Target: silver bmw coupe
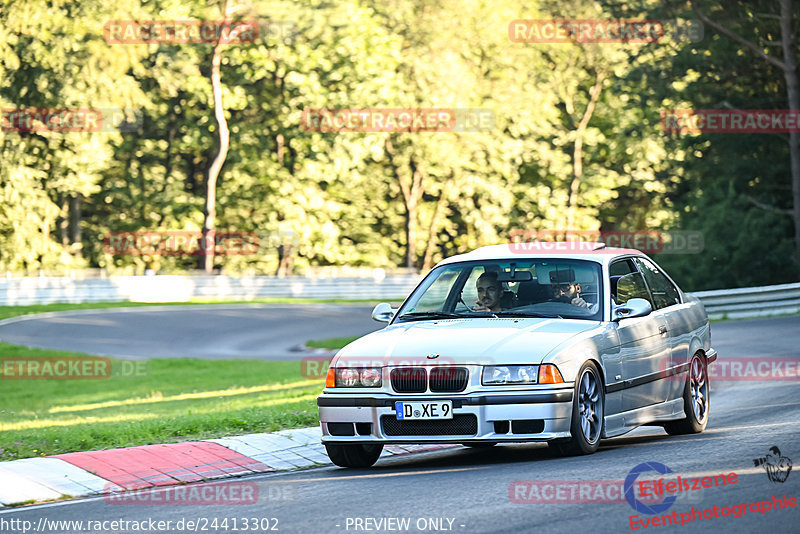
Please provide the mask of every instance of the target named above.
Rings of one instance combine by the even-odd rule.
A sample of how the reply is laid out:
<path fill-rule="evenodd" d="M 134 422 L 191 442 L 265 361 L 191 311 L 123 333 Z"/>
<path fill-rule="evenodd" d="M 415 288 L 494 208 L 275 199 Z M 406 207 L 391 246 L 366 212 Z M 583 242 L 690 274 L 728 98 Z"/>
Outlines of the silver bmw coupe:
<path fill-rule="evenodd" d="M 389 325 L 348 344 L 330 361 L 325 388 L 317 400 L 324 444 L 333 463 L 343 467 L 366 467 L 375 464 L 385 444 L 457 443 L 479 447 L 508 442 L 546 442 L 565 455 L 595 453 L 601 439 L 624 434 L 641 425 L 660 425 L 670 434 L 702 433 L 708 421 L 710 384 L 707 367 L 717 356 L 710 344 L 710 325 L 702 303 L 682 291 L 652 260 L 637 250 L 606 247 L 602 244 L 551 243 L 547 246 L 494 245 L 443 260 L 431 270 L 397 310 L 385 303 L 375 306 L 372 317 Z"/>

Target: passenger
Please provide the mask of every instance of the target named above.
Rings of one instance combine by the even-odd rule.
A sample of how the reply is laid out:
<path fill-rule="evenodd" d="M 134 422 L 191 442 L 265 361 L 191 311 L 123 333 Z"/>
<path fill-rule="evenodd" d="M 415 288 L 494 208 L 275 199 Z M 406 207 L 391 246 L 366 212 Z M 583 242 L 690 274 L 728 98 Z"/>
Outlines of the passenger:
<path fill-rule="evenodd" d="M 580 297 L 581 287 L 576 281 L 574 270 L 570 268 L 566 269 L 551 271 L 549 275 L 551 284 L 553 291 L 553 301 L 566 303 L 585 308 L 589 308 L 590 304 Z"/>

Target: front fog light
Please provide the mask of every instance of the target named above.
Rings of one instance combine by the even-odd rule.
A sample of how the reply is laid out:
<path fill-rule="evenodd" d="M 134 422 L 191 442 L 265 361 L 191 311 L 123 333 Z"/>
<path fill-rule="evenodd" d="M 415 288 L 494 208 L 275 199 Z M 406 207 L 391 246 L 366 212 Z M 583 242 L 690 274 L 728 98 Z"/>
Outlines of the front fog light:
<path fill-rule="evenodd" d="M 482 375 L 482 385 L 513 385 L 536 384 L 538 376 L 538 365 L 510 365 L 508 366 L 488 366 L 484 367 Z"/>

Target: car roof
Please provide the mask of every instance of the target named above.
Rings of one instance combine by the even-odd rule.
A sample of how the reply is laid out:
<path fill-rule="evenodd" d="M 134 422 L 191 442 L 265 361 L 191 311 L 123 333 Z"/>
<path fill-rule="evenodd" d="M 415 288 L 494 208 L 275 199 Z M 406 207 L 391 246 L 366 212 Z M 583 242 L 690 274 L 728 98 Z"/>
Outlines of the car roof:
<path fill-rule="evenodd" d="M 449 257 L 439 262 L 436 266 L 466 261 L 485 260 L 499 260 L 530 259 L 562 257 L 568 259 L 587 260 L 602 264 L 606 264 L 622 256 L 633 256 L 646 257 L 644 253 L 636 249 L 608 247 L 603 243 L 585 242 L 529 242 L 527 243 L 510 243 L 486 246 L 474 250 L 470 252 Z"/>

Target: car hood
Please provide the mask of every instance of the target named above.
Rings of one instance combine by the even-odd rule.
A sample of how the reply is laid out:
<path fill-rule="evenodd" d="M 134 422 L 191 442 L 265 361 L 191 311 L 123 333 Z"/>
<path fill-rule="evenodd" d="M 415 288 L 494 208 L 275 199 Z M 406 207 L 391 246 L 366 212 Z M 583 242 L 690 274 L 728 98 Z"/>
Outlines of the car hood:
<path fill-rule="evenodd" d="M 582 333 L 600 326 L 601 322 L 582 320 L 535 318 L 474 318 L 400 323 L 362 337 L 343 348 L 331 364 L 336 367 L 359 366 L 384 366 L 416 364 L 486 364 L 541 363 L 542 359 L 556 348 Z"/>

